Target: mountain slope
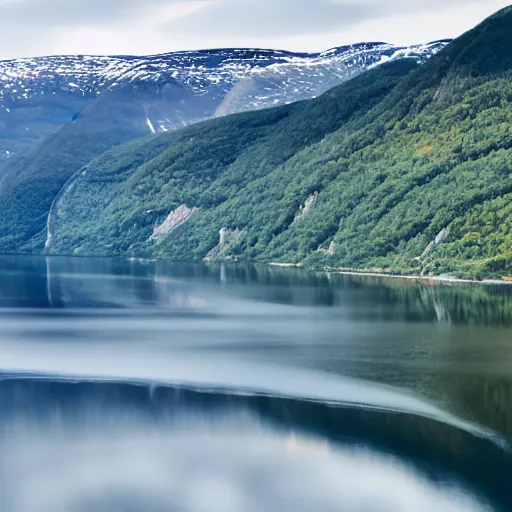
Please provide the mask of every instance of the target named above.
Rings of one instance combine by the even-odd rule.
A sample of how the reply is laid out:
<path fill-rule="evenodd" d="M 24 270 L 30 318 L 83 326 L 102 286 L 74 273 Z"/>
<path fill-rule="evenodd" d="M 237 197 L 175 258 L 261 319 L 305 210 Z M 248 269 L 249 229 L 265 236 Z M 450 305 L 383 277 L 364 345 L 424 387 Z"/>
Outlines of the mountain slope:
<path fill-rule="evenodd" d="M 399 47 L 383 43 L 363 43 L 311 54 L 257 49 L 227 49 L 181 52 L 142 57 L 128 56 L 62 56 L 31 58 L 0 61 L 0 161 L 22 153 L 44 137 L 50 135 L 69 122 L 104 93 L 143 83 L 157 91 L 169 86 L 184 88 L 186 108 L 180 120 L 180 125 L 211 117 L 217 112 L 225 114 L 268 107 L 314 97 L 373 65 L 389 60 L 407 57 L 423 62 L 445 46 L 447 40 L 423 45 Z M 150 113 L 151 123 L 157 131 L 165 131 L 176 126 L 171 110 Z M 225 105 L 225 98 L 237 84 L 243 84 L 232 93 Z"/>
<path fill-rule="evenodd" d="M 85 251 L 104 240 L 108 242 L 105 251 L 127 251 L 130 237 L 137 241 L 140 227 L 144 229 L 144 240 L 149 239 L 155 223 L 180 203 L 187 203 L 208 208 L 221 204 L 229 197 L 237 194 L 257 177 L 263 177 L 281 165 L 298 152 L 341 127 L 351 119 L 368 111 L 392 89 L 402 77 L 417 66 L 413 61 L 399 61 L 363 75 L 327 93 L 319 99 L 249 114 L 241 114 L 204 123 L 173 133 L 163 135 L 148 141 L 137 141 L 129 145 L 114 149 L 87 166 L 66 184 L 52 211 L 52 249 L 75 243 L 64 236 L 62 230 L 74 234 L 75 227 L 63 226 L 61 221 L 66 217 L 81 231 L 80 224 L 87 231 Z M 102 210 L 102 205 L 114 207 L 114 211 L 107 214 Z M 174 190 L 182 190 L 177 204 Z M 145 182 L 136 185 L 139 178 Z M 114 222 L 110 214 L 117 216 Z M 217 230 L 212 233 L 217 238 Z"/>
<path fill-rule="evenodd" d="M 446 40 L 425 45 L 402 48 L 382 43 L 368 43 L 338 48 L 319 54 L 298 54 L 269 50 L 216 50 L 179 53 L 147 57 L 52 57 L 0 62 L 0 153 L 9 157 L 0 170 L 0 200 L 5 207 L 0 220 L 0 251 L 35 251 L 43 249 L 49 209 L 65 182 L 86 163 L 111 147 L 141 137 L 182 127 L 210 117 L 216 117 L 242 110 L 257 110 L 269 105 L 283 104 L 314 96 L 382 62 L 404 59 L 422 63 L 446 45 Z M 41 134 L 55 130 L 67 118 L 66 124 L 31 147 Z M 2 136 L 8 149 L 2 152 Z"/>
<path fill-rule="evenodd" d="M 475 277 L 504 276 L 512 273 L 512 63 L 509 52 L 512 42 L 512 9 L 506 8 L 447 47 L 425 65 L 411 71 L 399 63 L 384 66 L 329 92 L 316 100 L 287 107 L 226 118 L 110 152 L 88 165 L 68 186 L 54 206 L 50 250 L 57 252 L 146 255 L 170 258 L 247 258 L 337 267 L 378 268 L 415 273 L 456 273 Z"/>
<path fill-rule="evenodd" d="M 148 130 L 145 113 L 149 109 L 163 105 L 166 101 L 142 84 L 136 88 L 132 87 L 109 92 L 103 95 L 72 123 L 51 136 L 25 155 L 12 160 L 5 173 L 0 178 L 0 196 L 3 206 L 3 215 L 0 221 L 0 247 L 4 250 L 17 250 L 30 243 L 41 246 L 48 213 L 53 200 L 71 174 L 102 152 L 114 146 L 145 135 Z M 115 118 L 115 130 L 111 125 Z"/>

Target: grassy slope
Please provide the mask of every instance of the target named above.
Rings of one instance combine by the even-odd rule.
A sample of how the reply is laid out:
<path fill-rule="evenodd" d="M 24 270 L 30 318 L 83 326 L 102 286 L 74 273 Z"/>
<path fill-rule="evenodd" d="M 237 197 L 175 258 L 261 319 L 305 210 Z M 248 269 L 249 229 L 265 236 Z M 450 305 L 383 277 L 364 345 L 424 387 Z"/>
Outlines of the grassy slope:
<path fill-rule="evenodd" d="M 228 253 L 242 257 L 361 268 L 388 267 L 397 271 L 442 273 L 450 270 L 472 277 L 512 274 L 512 128 L 512 9 L 505 9 L 459 39 L 421 68 L 410 71 L 404 62 L 385 66 L 345 84 L 316 100 L 269 111 L 247 114 L 210 122 L 151 142 L 150 147 L 140 143 L 111 152 L 89 165 L 85 176 L 81 176 L 61 201 L 54 247 L 55 251 L 113 254 L 124 253 L 176 258 L 202 258 L 217 244 L 220 227 L 241 231 Z M 202 210 L 159 245 L 146 242 L 155 224 L 181 202 Z M 434 237 L 445 227 L 450 227 L 449 237 L 422 260 L 417 260 Z M 319 193 L 311 211 L 299 221 L 293 221 L 301 205 L 314 193 Z"/>

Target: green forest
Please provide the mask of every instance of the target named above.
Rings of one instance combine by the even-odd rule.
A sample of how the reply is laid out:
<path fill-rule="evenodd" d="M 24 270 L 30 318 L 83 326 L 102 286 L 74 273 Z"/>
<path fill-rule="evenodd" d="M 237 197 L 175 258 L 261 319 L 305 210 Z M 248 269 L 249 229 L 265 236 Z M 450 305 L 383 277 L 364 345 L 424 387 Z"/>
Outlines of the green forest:
<path fill-rule="evenodd" d="M 506 8 L 455 41 L 422 66 L 408 59 L 379 66 L 315 99 L 278 108 L 226 117 L 115 147 L 85 165 L 71 166 L 74 174 L 62 187 L 55 201 L 38 199 L 46 183 L 41 175 L 29 185 L 39 191 L 31 196 L 36 204 L 15 202 L 14 223 L 0 222 L 1 248 L 41 252 L 46 238 L 46 221 L 51 204 L 49 252 L 86 255 L 121 255 L 179 260 L 228 259 L 297 264 L 316 268 L 351 269 L 426 275 L 448 274 L 475 279 L 512 277 L 512 51 L 512 8 Z M 180 204 L 194 210 L 190 217 L 175 223 L 158 241 L 151 235 Z M 85 144 L 84 133 L 78 132 L 73 140 L 76 145 Z M 38 215 L 25 213 L 31 206 Z M 23 230 L 16 230 L 16 224 L 23 223 Z"/>

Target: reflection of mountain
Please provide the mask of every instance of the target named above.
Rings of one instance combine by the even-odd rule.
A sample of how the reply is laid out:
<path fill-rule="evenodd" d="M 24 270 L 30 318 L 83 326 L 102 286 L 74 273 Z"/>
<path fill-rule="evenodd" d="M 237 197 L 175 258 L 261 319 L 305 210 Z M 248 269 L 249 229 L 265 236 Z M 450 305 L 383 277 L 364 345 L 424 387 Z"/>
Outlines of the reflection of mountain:
<path fill-rule="evenodd" d="M 119 308 L 140 307 L 149 305 L 180 310 L 192 309 L 202 306 L 201 300 L 192 295 L 188 286 L 184 283 L 157 275 L 154 264 L 100 259 L 23 257 L 2 257 L 1 265 L 0 307 L 54 308 Z"/>
<path fill-rule="evenodd" d="M 46 276 L 46 267 L 44 258 L 23 258 L 6 256 L 2 256 L 0 260 L 0 307 L 49 307 L 48 286 L 48 282 Z"/>
<path fill-rule="evenodd" d="M 286 304 L 341 307 L 344 314 L 363 319 L 366 314 L 370 320 L 421 322 L 447 322 L 460 325 L 469 324 L 506 327 L 512 325 L 512 287 L 500 285 L 451 284 L 447 283 L 383 277 L 305 272 L 299 269 L 246 265 L 222 265 L 209 267 L 209 273 L 219 279 L 221 275 L 224 283 L 238 289 L 242 293 L 262 300 Z"/>
<path fill-rule="evenodd" d="M 103 345 L 115 341 L 115 354 L 125 354 L 127 349 L 140 350 L 140 354 L 181 349 L 213 351 L 222 356 L 229 352 L 242 357 L 257 357 L 279 364 L 310 368 L 391 385 L 411 390 L 453 412 L 499 432 L 512 442 L 512 400 L 510 370 L 512 351 L 510 337 L 512 290 L 501 287 L 432 285 L 415 281 L 372 277 L 334 275 L 247 265 L 209 265 L 100 259 L 8 256 L 0 258 L 0 338 L 5 341 L 35 342 L 40 348 L 56 342 L 47 352 L 56 353 L 66 347 L 95 347 L 102 355 Z M 9 307 L 46 308 L 46 312 L 30 310 L 13 313 Z"/>
<path fill-rule="evenodd" d="M 445 322 L 461 325 L 512 326 L 512 288 L 507 286 L 454 285 L 379 277 L 317 273 L 263 266 L 221 264 L 208 266 L 191 263 L 174 263 L 76 258 L 2 257 L 1 268 L 3 274 L 0 290 L 0 300 L 6 305 L 15 305 L 30 301 L 41 306 L 115 305 L 122 306 L 149 304 L 164 306 L 200 307 L 202 302 L 190 294 L 188 283 L 207 282 L 215 288 L 220 284 L 248 299 L 293 305 L 334 307 L 346 318 L 372 321 Z"/>

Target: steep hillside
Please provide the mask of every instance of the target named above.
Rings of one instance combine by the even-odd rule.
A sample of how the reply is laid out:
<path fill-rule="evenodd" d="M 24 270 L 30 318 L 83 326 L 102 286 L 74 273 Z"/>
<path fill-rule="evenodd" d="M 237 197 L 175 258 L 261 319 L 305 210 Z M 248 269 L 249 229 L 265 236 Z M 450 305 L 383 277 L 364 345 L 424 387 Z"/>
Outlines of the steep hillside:
<path fill-rule="evenodd" d="M 261 109 L 266 106 L 284 104 L 312 97 L 359 74 L 368 68 L 385 62 L 405 59 L 417 62 L 424 62 L 448 43 L 440 42 L 404 48 L 381 43 L 367 43 L 333 49 L 319 54 L 300 54 L 270 50 L 212 50 L 176 53 L 146 57 L 47 57 L 0 62 L 0 160 L 6 160 L 0 167 L 0 202 L 5 205 L 0 221 L 0 251 L 42 250 L 45 237 L 46 221 L 50 206 L 66 181 L 82 166 L 111 147 L 147 135 L 165 132 L 195 123 L 207 118 L 223 116 L 232 112 Z M 35 145 L 41 136 L 50 133 L 47 137 Z"/>
<path fill-rule="evenodd" d="M 508 7 L 460 38 L 419 68 L 400 62 L 380 67 L 329 92 L 318 99 L 276 109 L 221 119 L 110 151 L 75 175 L 54 203 L 50 217 L 49 251 L 71 253 L 148 255 L 179 259 L 246 258 L 334 267 L 379 268 L 412 273 L 455 273 L 472 277 L 503 276 L 512 274 L 512 69 L 512 9 Z"/>
<path fill-rule="evenodd" d="M 180 90 L 166 97 L 141 84 L 137 88 L 132 87 L 106 93 L 82 113 L 75 121 L 47 139 L 25 154 L 13 160 L 0 178 L 0 197 L 3 213 L 0 219 L 0 249 L 6 251 L 22 249 L 26 246 L 42 248 L 44 242 L 46 222 L 51 204 L 65 182 L 73 173 L 92 159 L 111 147 L 145 135 L 148 131 L 146 111 L 156 111 L 170 103 L 175 105 L 180 103 Z"/>
<path fill-rule="evenodd" d="M 236 115 L 197 125 L 183 130 L 113 149 L 81 170 L 65 185 L 52 210 L 51 217 L 51 249 L 76 246 L 75 242 L 66 238 L 82 231 L 87 232 L 86 241 L 82 232 L 78 235 L 86 244 L 82 249 L 108 253 L 128 250 L 132 243 L 139 246 L 149 239 L 156 222 L 163 221 L 174 207 L 184 203 L 204 208 L 214 208 L 247 187 L 258 177 L 263 177 L 277 168 L 298 152 L 319 141 L 351 120 L 371 109 L 398 83 L 401 78 L 417 66 L 413 61 L 399 61 L 363 75 L 331 91 L 318 99 L 254 113 Z M 220 227 L 212 231 L 212 241 L 217 239 Z M 107 213 L 102 210 L 111 204 L 115 210 Z M 181 190 L 182 197 L 174 196 L 174 190 Z"/>

